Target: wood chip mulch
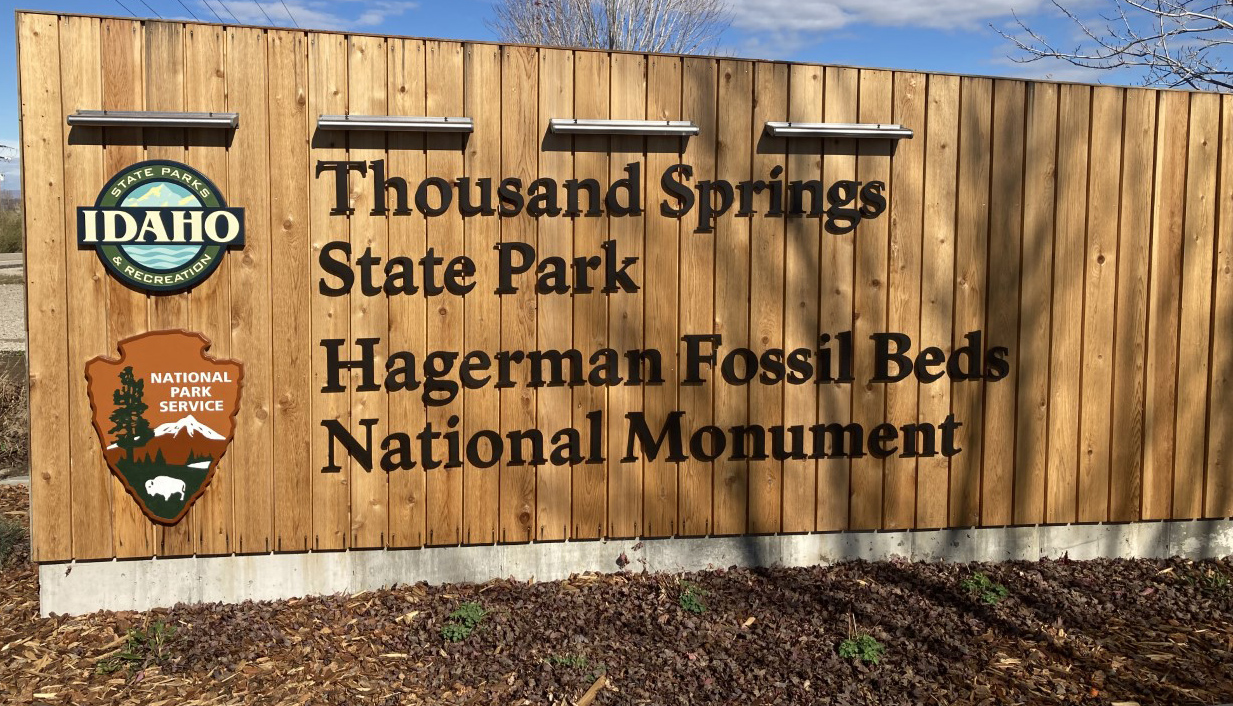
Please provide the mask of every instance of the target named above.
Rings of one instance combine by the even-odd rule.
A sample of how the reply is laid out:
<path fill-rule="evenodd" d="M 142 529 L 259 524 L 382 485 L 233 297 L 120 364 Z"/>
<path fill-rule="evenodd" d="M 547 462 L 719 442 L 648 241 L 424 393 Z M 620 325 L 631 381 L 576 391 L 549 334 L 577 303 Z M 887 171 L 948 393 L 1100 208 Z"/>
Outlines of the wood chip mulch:
<path fill-rule="evenodd" d="M 551 583 L 494 582 L 472 586 L 411 585 L 365 593 L 235 605 L 199 605 L 137 613 L 101 613 L 77 617 L 38 618 L 36 573 L 21 550 L 0 569 L 0 704 L 147 704 L 154 706 L 225 704 L 743 704 L 1215 704 L 1233 701 L 1233 562 L 1223 561 L 1050 561 L 979 565 L 854 562 L 808 569 L 727 570 L 677 576 L 640 574 L 586 575 Z M 470 601 L 488 611 L 473 633 L 458 643 L 441 635 L 450 613 Z M 877 665 L 839 657 L 839 646 L 853 631 L 873 636 L 886 649 Z M 989 604 L 963 583 L 979 571 L 1007 589 L 1007 597 Z M 25 514 L 26 489 L 0 487 L 0 513 Z M 159 622 L 176 629 L 161 647 L 134 648 L 130 634 L 151 635 Z M 701 614 L 685 610 L 684 591 L 704 605 Z"/>

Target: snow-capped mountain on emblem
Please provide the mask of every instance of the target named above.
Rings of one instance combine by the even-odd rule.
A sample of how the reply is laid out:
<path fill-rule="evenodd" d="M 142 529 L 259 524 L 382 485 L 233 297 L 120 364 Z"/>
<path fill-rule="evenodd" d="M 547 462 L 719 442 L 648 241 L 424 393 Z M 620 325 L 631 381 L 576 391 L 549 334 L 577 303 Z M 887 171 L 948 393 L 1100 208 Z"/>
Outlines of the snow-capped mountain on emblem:
<path fill-rule="evenodd" d="M 192 415 L 188 415 L 178 421 L 165 423 L 158 426 L 154 431 L 155 437 L 167 435 L 179 436 L 182 431 L 187 433 L 190 437 L 198 435 L 208 439 L 217 440 L 223 440 L 225 437 L 199 421 Z"/>

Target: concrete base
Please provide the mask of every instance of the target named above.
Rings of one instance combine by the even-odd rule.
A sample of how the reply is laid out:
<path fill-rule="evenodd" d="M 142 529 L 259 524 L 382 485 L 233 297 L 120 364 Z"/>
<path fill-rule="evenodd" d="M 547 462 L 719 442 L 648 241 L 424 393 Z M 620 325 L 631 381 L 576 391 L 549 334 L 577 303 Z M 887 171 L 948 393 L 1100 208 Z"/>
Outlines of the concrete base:
<path fill-rule="evenodd" d="M 852 559 L 883 560 L 897 557 L 911 560 L 952 562 L 1030 560 L 1067 555 L 1073 559 L 1109 558 L 1219 557 L 1233 554 L 1233 520 L 1186 521 L 914 531 L 858 532 L 771 536 L 562 542 L 401 550 L 373 550 L 44 564 L 40 566 L 40 607 L 43 614 L 78 614 L 101 610 L 141 610 L 184 602 L 231 602 L 280 599 L 315 594 L 352 593 L 404 583 L 480 582 L 495 578 L 548 581 L 583 572 L 649 571 L 671 573 L 737 566 L 810 566 Z"/>

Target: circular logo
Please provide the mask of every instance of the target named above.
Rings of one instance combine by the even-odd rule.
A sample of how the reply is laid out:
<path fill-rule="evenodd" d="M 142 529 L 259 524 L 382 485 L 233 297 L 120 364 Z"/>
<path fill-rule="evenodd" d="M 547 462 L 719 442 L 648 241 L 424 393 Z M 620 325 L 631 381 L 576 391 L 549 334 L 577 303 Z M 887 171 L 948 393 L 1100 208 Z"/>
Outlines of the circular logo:
<path fill-rule="evenodd" d="M 81 247 L 93 248 L 105 266 L 116 278 L 137 289 L 162 293 L 186 290 L 205 280 L 217 268 L 228 247 L 243 247 L 244 237 L 243 209 L 227 207 L 224 197 L 209 179 L 193 168 L 175 161 L 155 160 L 132 165 L 113 176 L 102 189 L 93 207 L 78 208 L 78 242 Z"/>

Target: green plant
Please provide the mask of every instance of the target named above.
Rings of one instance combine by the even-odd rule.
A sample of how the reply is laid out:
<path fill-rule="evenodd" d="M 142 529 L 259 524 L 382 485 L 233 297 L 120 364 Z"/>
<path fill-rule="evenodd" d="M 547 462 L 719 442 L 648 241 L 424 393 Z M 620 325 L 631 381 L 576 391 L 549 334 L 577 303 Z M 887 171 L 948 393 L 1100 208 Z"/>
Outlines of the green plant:
<path fill-rule="evenodd" d="M 479 604 L 474 602 L 467 602 L 462 604 L 447 617 L 447 621 L 441 630 L 442 637 L 450 642 L 459 642 L 468 638 L 485 618 L 488 612 Z"/>
<path fill-rule="evenodd" d="M 839 656 L 845 659 L 857 658 L 864 662 L 877 664 L 885 651 L 885 646 L 869 634 L 862 633 L 846 639 L 839 645 Z"/>
<path fill-rule="evenodd" d="M 1206 567 L 1195 573 L 1186 575 L 1185 580 L 1188 584 L 1208 593 L 1223 594 L 1229 592 L 1232 587 L 1229 573 L 1214 568 Z"/>
<path fill-rule="evenodd" d="M 549 659 L 550 663 L 559 666 L 580 669 L 585 669 L 589 664 L 587 658 L 581 655 L 565 654 L 557 655 L 553 654 Z"/>
<path fill-rule="evenodd" d="M 23 223 L 22 213 L 17 203 L 0 205 L 0 253 L 14 253 L 22 251 L 22 235 Z"/>
<path fill-rule="evenodd" d="M 4 566 L 10 558 L 16 559 L 21 556 L 17 550 L 24 544 L 28 543 L 26 527 L 22 522 L 7 516 L 0 516 L 0 566 Z"/>
<path fill-rule="evenodd" d="M 176 628 L 160 620 L 146 625 L 143 629 L 134 628 L 130 629 L 124 642 L 117 652 L 101 660 L 97 666 L 96 671 L 101 674 L 110 674 L 123 670 L 130 674 L 139 669 L 152 664 L 164 664 L 171 655 L 170 646 L 175 637 Z"/>
<path fill-rule="evenodd" d="M 707 607 L 702 599 L 710 593 L 689 581 L 681 581 L 682 590 L 678 599 L 679 604 L 681 608 L 691 613 L 697 614 L 701 614 L 705 612 Z"/>
<path fill-rule="evenodd" d="M 995 582 L 982 572 L 976 572 L 970 577 L 962 581 L 960 586 L 969 593 L 976 593 L 984 603 L 992 605 L 996 604 L 1009 595 L 1008 589 L 1000 583 Z"/>

